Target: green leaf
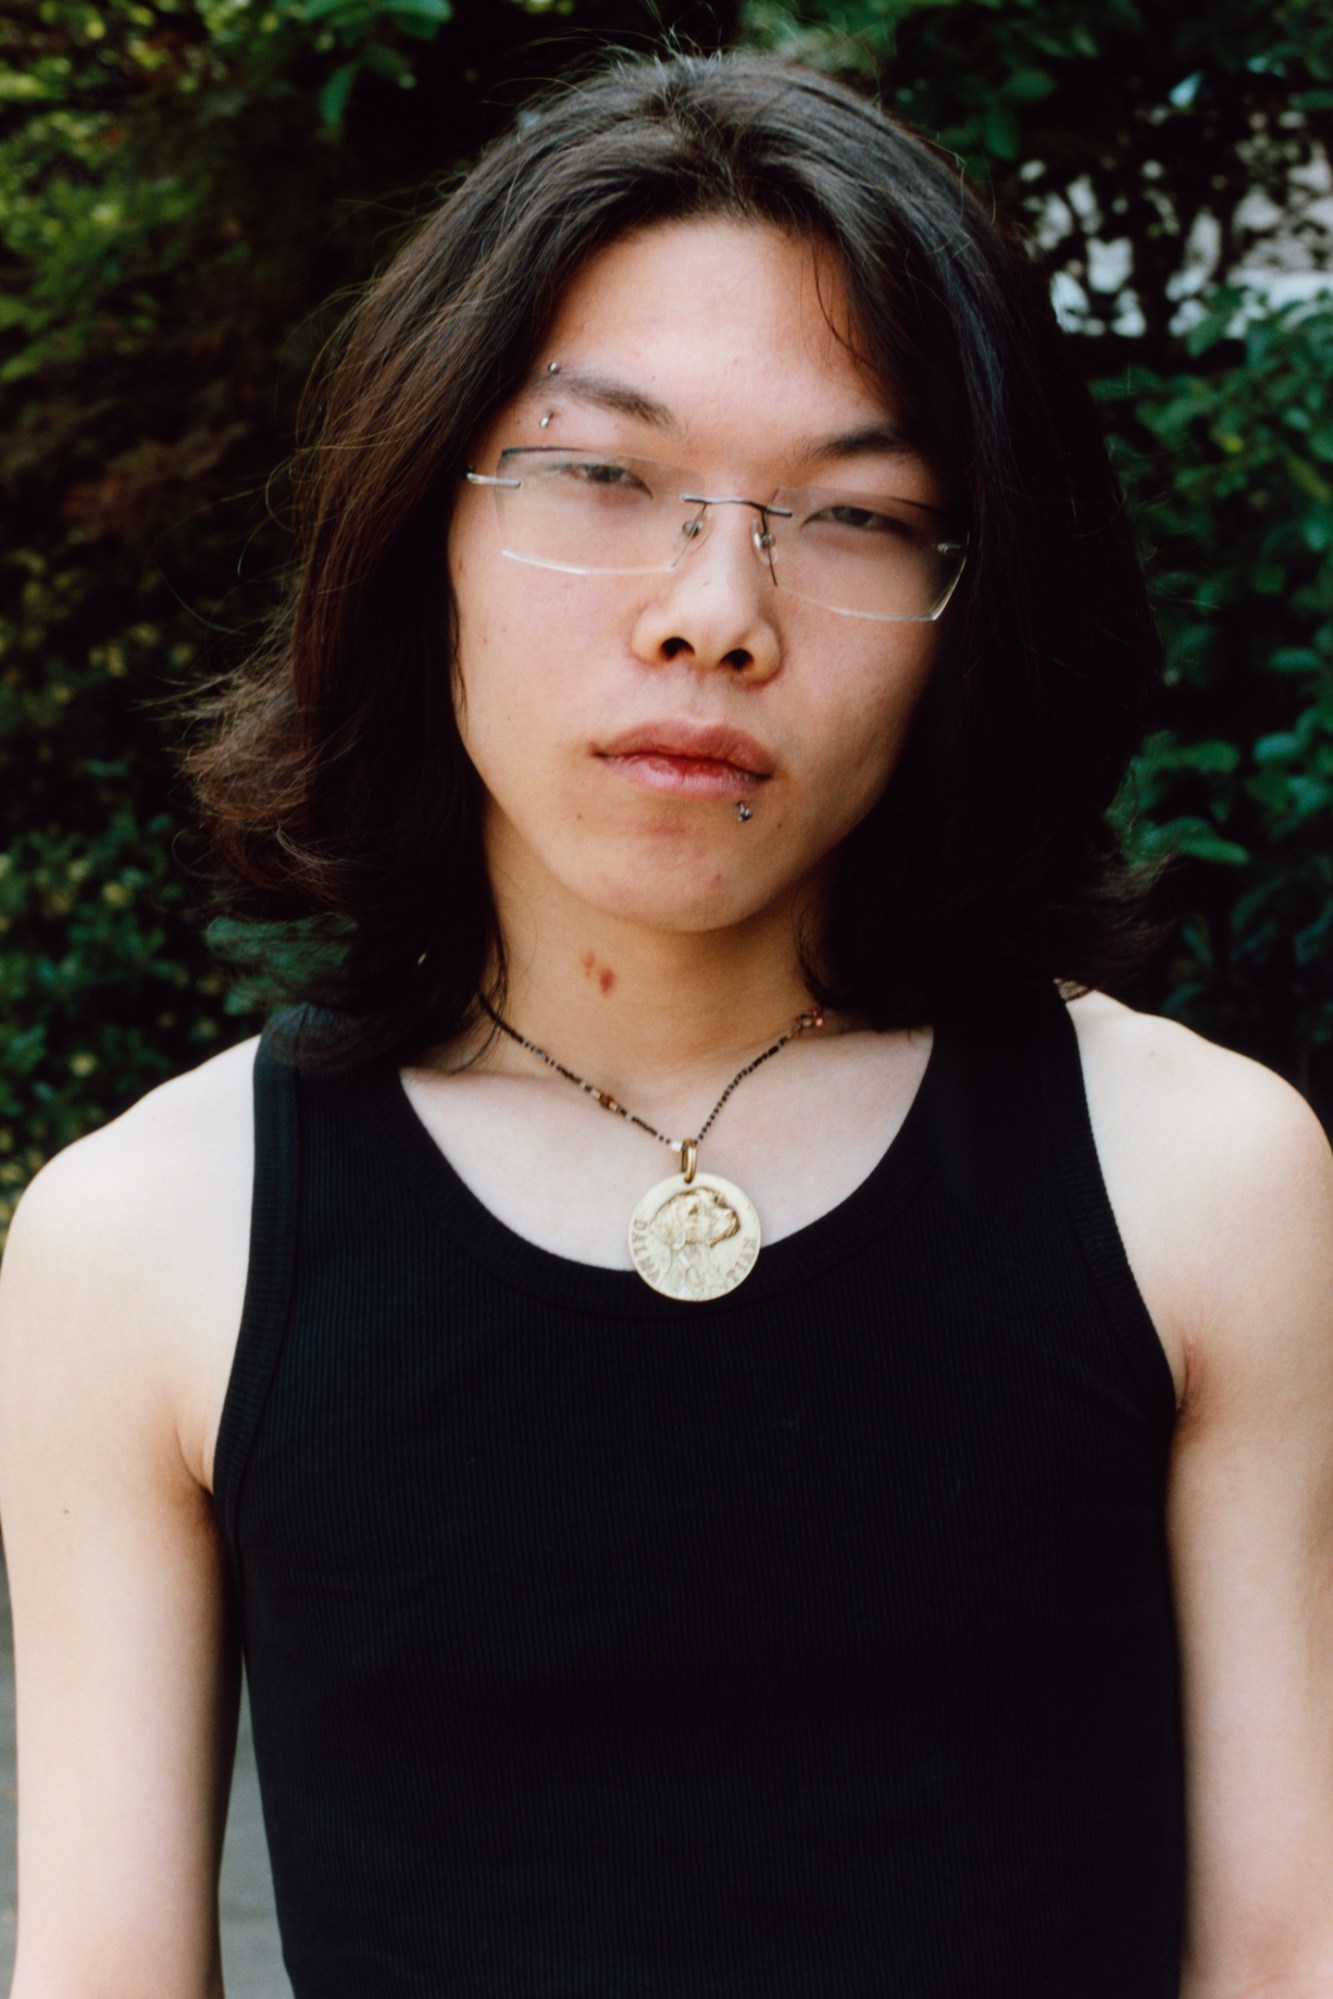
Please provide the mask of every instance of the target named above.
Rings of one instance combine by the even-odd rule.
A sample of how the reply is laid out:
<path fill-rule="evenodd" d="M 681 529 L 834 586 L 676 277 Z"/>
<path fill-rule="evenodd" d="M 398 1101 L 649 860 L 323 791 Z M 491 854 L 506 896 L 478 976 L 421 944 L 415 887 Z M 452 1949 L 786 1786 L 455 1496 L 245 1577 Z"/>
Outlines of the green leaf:
<path fill-rule="evenodd" d="M 450 0 L 385 0 L 384 13 L 406 26 L 411 21 L 428 24 L 432 32 L 453 18 L 453 10 Z"/>
<path fill-rule="evenodd" d="M 1253 746 L 1253 760 L 1260 766 L 1278 763 L 1289 762 L 1303 754 L 1305 745 L 1300 735 L 1294 732 L 1285 731 L 1272 733 L 1259 738 Z"/>
<path fill-rule="evenodd" d="M 1305 966 L 1315 965 L 1333 953 L 1333 899 L 1313 922 L 1297 933 L 1293 939 L 1293 952 L 1298 964 Z"/>
<path fill-rule="evenodd" d="M 1314 817 L 1327 815 L 1333 807 L 1333 785 L 1312 774 L 1295 774 L 1290 778 L 1289 791 L 1290 809 L 1298 822 Z"/>
<path fill-rule="evenodd" d="M 350 96 L 361 68 L 360 61 L 353 60 L 343 64 L 329 77 L 320 93 L 319 103 L 321 119 L 325 127 L 336 131 L 341 127 Z"/>
<path fill-rule="evenodd" d="M 988 107 L 981 120 L 981 138 L 986 151 L 994 158 L 1004 161 L 1011 161 L 1017 158 L 1019 150 L 1020 130 L 1018 118 L 1010 106 L 996 102 Z"/>
<path fill-rule="evenodd" d="M 1006 98 L 1017 103 L 1037 102 L 1051 95 L 1056 87 L 1055 79 L 1049 72 L 1033 67 L 1028 67 L 1016 71 L 1007 78 L 1003 86 L 1003 93 Z"/>
<path fill-rule="evenodd" d="M 1308 513 L 1301 524 L 1301 534 L 1308 548 L 1318 554 L 1326 553 L 1333 545 L 1333 505 Z"/>
<path fill-rule="evenodd" d="M 1234 936 L 1245 936 L 1273 918 L 1277 911 L 1283 895 L 1284 885 L 1281 879 L 1269 877 L 1238 897 L 1231 910 L 1231 929 Z"/>
<path fill-rule="evenodd" d="M 1321 654 L 1311 648 L 1295 647 L 1280 648 L 1269 655 L 1268 663 L 1272 671 L 1281 674 L 1306 674 L 1319 672 L 1324 664 Z"/>
<path fill-rule="evenodd" d="M 1294 453 L 1287 453 L 1285 459 L 1287 472 L 1294 484 L 1309 497 L 1326 506 L 1333 503 L 1333 485 L 1307 460 Z"/>
<path fill-rule="evenodd" d="M 1153 850 L 1177 854 L 1187 858 L 1237 867 L 1247 864 L 1250 858 L 1249 850 L 1237 842 L 1225 839 L 1210 822 L 1198 817 L 1182 816 L 1153 829 Z"/>
<path fill-rule="evenodd" d="M 1224 286 L 1210 296 L 1203 316 L 1186 334 L 1186 348 L 1192 356 L 1200 355 L 1223 339 L 1232 336 L 1237 316 L 1246 301 L 1242 290 L 1233 286 Z"/>
<path fill-rule="evenodd" d="M 361 60 L 364 68 L 385 80 L 404 88 L 412 87 L 416 80 L 410 62 L 398 51 L 378 42 L 372 42 L 363 50 Z"/>
<path fill-rule="evenodd" d="M 1247 780 L 1244 788 L 1247 796 L 1264 809 L 1271 819 L 1285 815 L 1289 807 L 1290 793 L 1290 782 L 1286 771 L 1274 765 L 1264 769 L 1255 777 Z"/>
<path fill-rule="evenodd" d="M 43 339 L 31 344 L 0 367 L 0 383 L 12 383 L 33 375 L 55 358 L 50 341 Z"/>
<path fill-rule="evenodd" d="M 1211 739 L 1183 747 L 1179 753 L 1179 761 L 1182 766 L 1202 773 L 1229 775 L 1238 768 L 1242 760 L 1242 753 L 1238 745 L 1219 739 Z"/>

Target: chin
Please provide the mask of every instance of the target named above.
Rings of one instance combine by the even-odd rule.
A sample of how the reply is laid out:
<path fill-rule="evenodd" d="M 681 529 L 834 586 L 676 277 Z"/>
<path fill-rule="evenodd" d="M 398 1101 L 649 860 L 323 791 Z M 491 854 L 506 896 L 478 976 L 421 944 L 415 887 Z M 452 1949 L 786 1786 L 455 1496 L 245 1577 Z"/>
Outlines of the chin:
<path fill-rule="evenodd" d="M 718 858 L 693 857 L 688 863 L 678 856 L 669 863 L 660 857 L 658 865 L 633 870 L 609 869 L 595 880 L 571 885 L 580 898 L 610 917 L 646 928 L 679 933 L 702 933 L 741 924 L 784 896 L 787 884 L 755 879 L 752 867 L 735 867 Z"/>

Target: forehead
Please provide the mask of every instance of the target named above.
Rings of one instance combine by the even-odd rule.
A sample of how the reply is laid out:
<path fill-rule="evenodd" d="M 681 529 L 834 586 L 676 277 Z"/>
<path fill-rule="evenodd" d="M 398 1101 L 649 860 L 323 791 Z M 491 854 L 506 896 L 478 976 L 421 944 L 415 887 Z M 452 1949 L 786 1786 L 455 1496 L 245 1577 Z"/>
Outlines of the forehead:
<path fill-rule="evenodd" d="M 563 295 L 520 404 L 579 407 L 579 416 L 600 411 L 648 424 L 681 447 L 745 436 L 750 445 L 786 446 L 799 437 L 847 432 L 894 417 L 894 399 L 857 354 L 841 268 L 828 248 L 768 225 L 717 217 L 651 226 L 620 239 L 590 258 Z M 617 409 L 616 388 L 628 391 Z"/>

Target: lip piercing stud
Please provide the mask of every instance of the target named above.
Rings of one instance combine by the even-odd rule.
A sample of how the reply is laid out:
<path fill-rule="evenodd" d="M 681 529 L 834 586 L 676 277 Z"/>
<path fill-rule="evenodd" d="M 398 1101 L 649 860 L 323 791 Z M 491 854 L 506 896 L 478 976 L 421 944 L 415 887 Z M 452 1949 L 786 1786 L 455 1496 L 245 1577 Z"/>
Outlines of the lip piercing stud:
<path fill-rule="evenodd" d="M 739 801 L 737 805 L 737 817 L 739 821 L 743 823 L 750 820 L 753 816 L 751 807 L 745 801 Z"/>

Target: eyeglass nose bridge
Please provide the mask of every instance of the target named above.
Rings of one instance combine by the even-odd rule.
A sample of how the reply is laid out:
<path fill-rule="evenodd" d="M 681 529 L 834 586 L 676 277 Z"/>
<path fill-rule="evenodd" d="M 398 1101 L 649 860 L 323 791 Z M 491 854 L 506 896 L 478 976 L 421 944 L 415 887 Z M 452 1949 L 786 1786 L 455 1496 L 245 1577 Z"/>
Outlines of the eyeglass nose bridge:
<path fill-rule="evenodd" d="M 756 554 L 768 570 L 771 578 L 776 583 L 772 552 L 773 537 L 768 527 L 768 516 L 789 519 L 793 517 L 793 510 L 770 503 L 761 503 L 743 496 L 708 496 L 686 493 L 680 496 L 683 503 L 698 506 L 701 512 L 683 525 L 687 546 L 692 544 L 705 533 L 707 524 L 704 515 L 707 507 L 736 505 L 750 507 L 760 515 L 760 521 L 752 527 L 752 541 Z"/>

